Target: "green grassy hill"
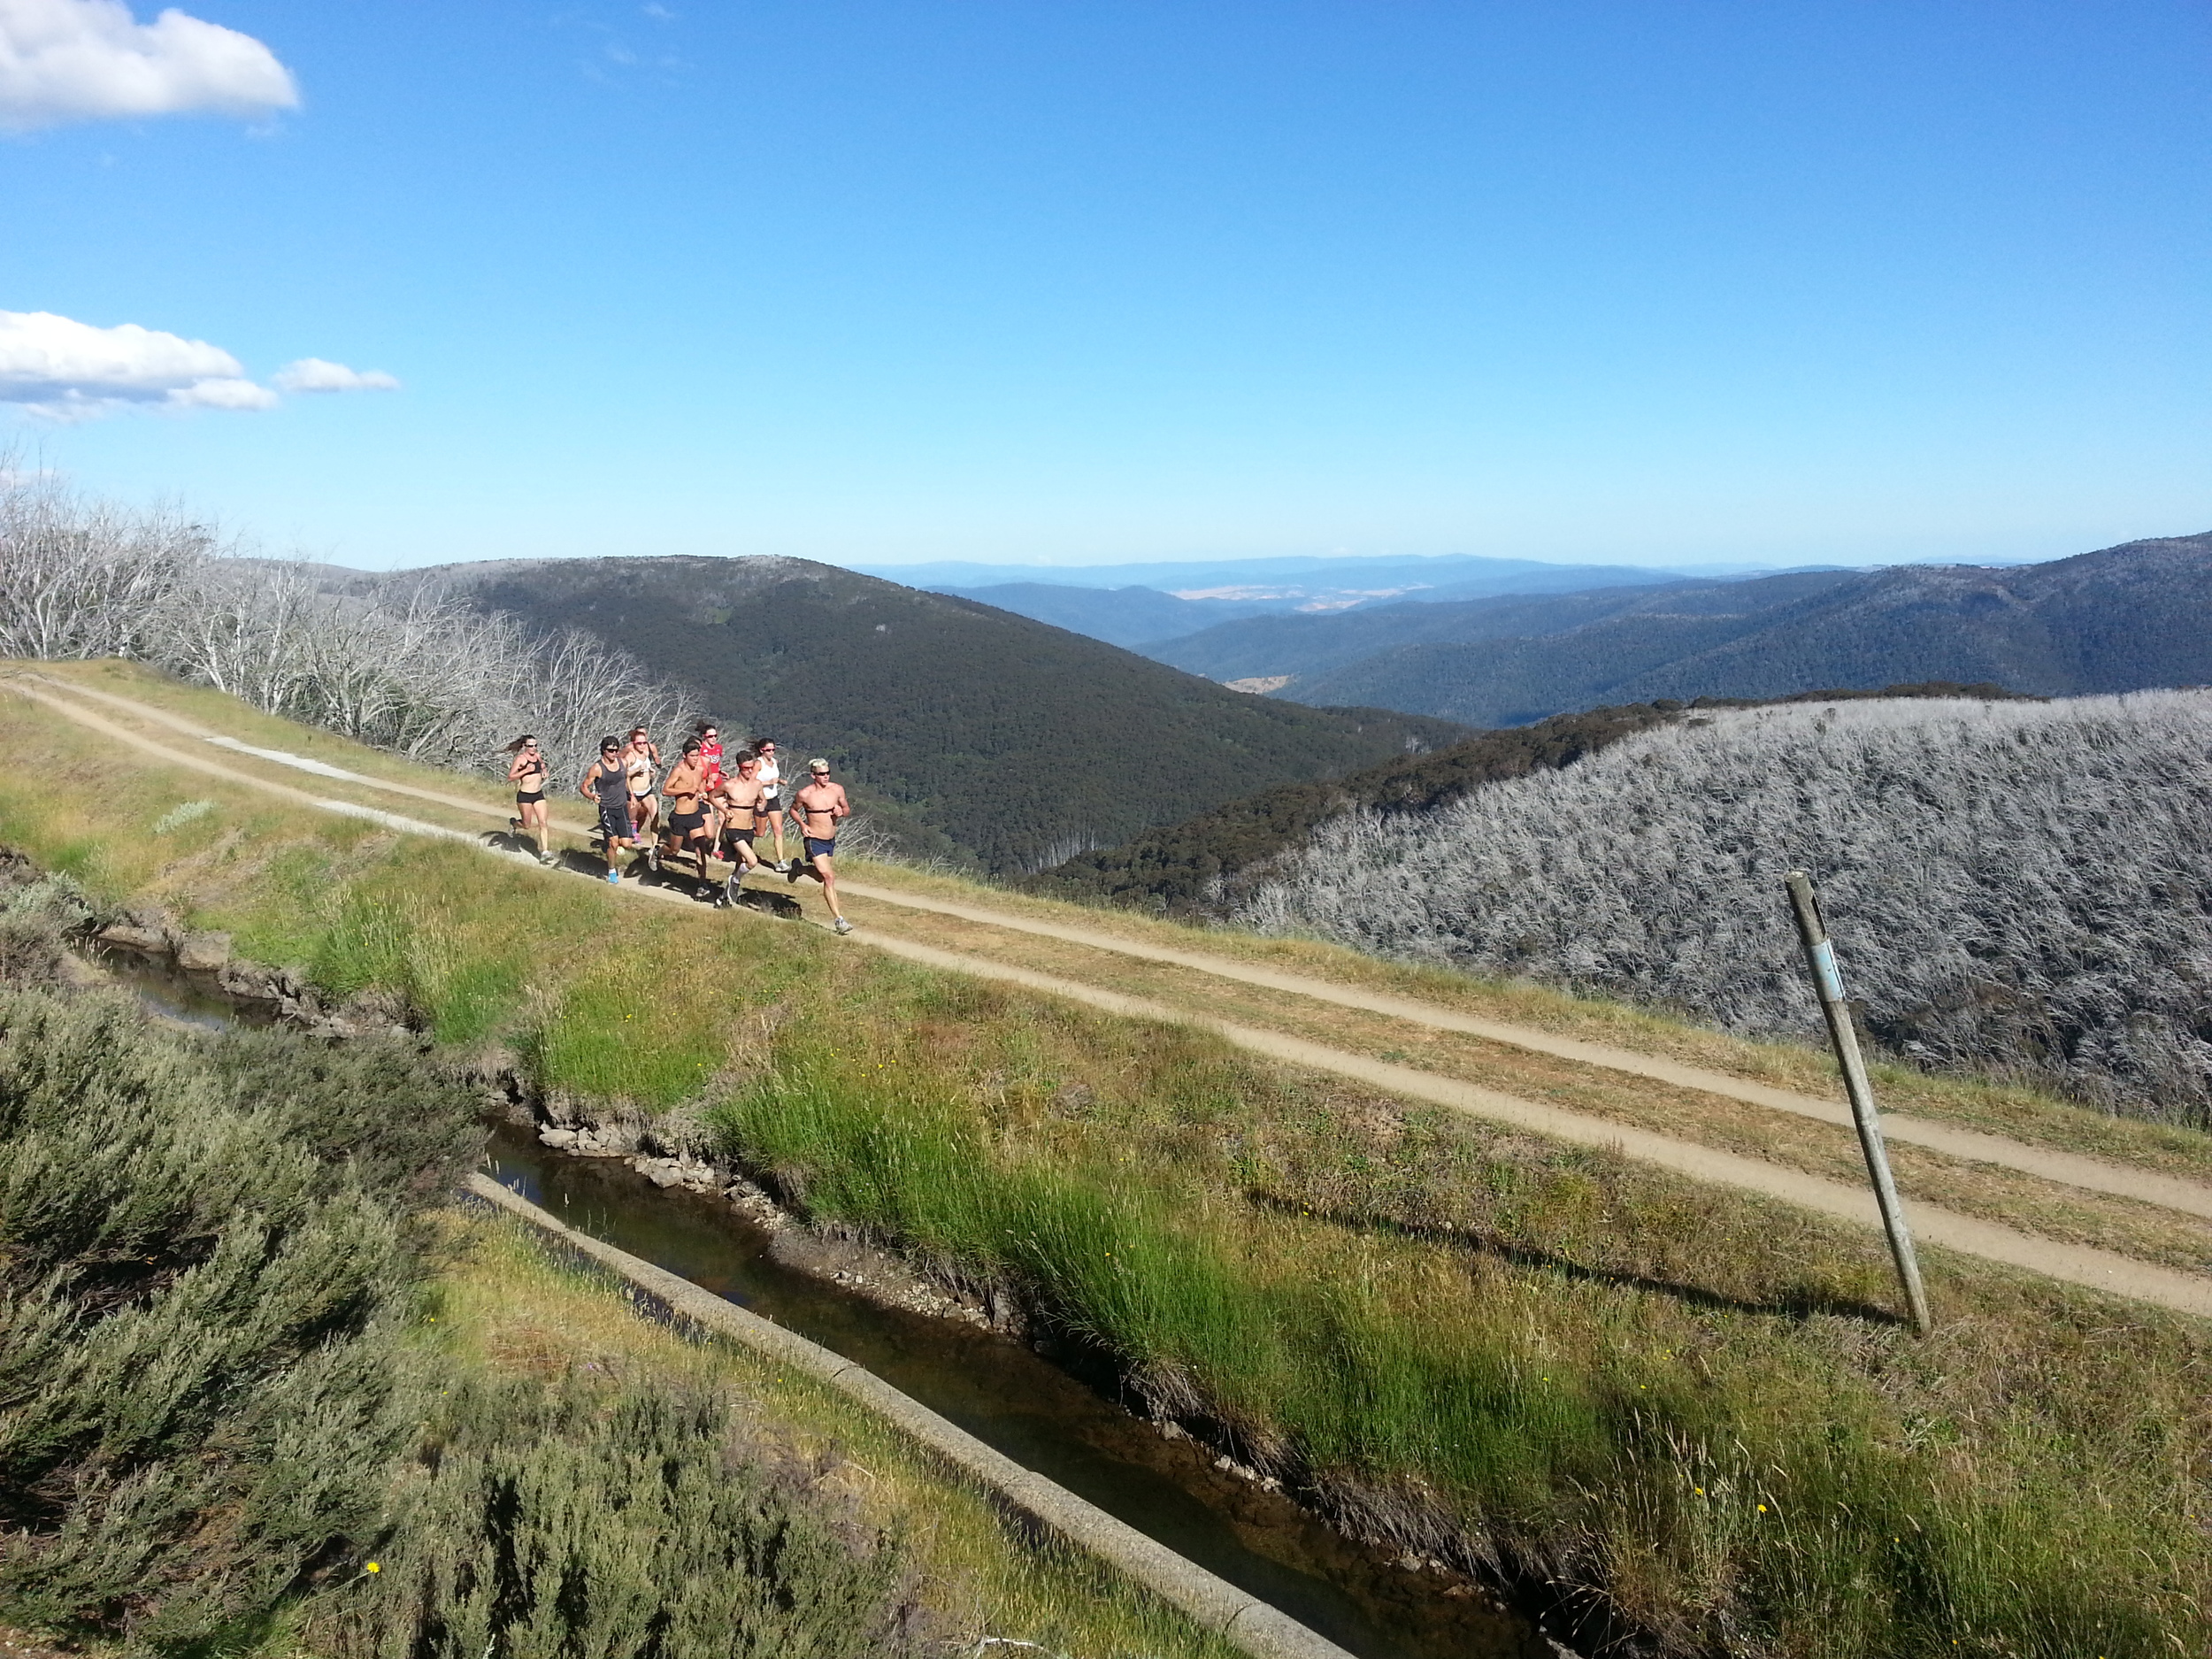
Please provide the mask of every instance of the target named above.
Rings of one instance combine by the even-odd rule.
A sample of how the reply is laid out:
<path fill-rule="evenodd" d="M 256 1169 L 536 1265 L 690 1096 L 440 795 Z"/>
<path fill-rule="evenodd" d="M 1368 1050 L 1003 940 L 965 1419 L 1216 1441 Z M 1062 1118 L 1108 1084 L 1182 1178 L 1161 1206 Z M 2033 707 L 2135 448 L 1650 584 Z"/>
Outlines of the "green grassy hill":
<path fill-rule="evenodd" d="M 1320 710 L 1242 695 L 1102 643 L 990 607 L 797 559 L 659 558 L 550 561 L 449 567 L 429 574 L 462 585 L 475 600 L 547 628 L 578 626 L 618 644 L 699 693 L 703 706 L 738 734 L 772 733 L 797 763 L 814 753 L 830 757 L 860 803 L 911 852 L 995 872 L 1035 871 L 1271 785 L 1325 778 L 1450 741 L 1464 728 L 1431 718 L 1356 710 Z"/>

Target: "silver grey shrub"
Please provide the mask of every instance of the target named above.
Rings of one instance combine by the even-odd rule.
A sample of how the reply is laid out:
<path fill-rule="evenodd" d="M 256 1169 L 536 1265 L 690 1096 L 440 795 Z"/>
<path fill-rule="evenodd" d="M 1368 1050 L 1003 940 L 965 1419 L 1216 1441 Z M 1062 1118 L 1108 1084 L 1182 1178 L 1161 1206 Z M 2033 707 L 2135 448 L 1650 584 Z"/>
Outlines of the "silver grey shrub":
<path fill-rule="evenodd" d="M 1627 740 L 1569 769 L 1495 784 L 1426 814 L 1348 816 L 1325 825 L 1243 903 L 1238 919 L 1265 931 L 1313 933 L 1372 952 L 1657 1003 L 1741 1033 L 1816 1036 L 1819 1029 L 1781 885 L 1790 867 L 1814 871 L 1852 993 L 1878 1042 L 1932 1066 L 2015 1074 L 2129 1113 L 2212 1126 L 2212 693 L 2174 690 L 2039 703 L 1886 701 L 1796 705 L 1720 714 Z"/>

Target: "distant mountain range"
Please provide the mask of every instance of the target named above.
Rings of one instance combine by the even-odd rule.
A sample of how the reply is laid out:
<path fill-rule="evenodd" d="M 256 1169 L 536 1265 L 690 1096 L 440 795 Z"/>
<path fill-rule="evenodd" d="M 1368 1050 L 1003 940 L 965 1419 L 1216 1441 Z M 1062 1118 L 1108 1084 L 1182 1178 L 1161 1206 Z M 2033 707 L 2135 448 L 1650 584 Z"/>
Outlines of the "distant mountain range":
<path fill-rule="evenodd" d="M 1308 703 L 1393 707 L 1492 727 L 1525 724 L 1558 712 L 1661 698 L 1784 696 L 1816 687 L 1870 687 L 1910 680 L 1993 681 L 2018 691 L 2053 695 L 2212 682 L 2212 534 L 2136 541 L 2062 560 L 2024 566 L 1898 566 L 1870 572 L 1808 571 L 1737 581 L 1688 580 L 1567 594 L 1361 608 L 1335 615 L 1248 617 L 1148 649 L 1149 656 L 1220 681 Z"/>
<path fill-rule="evenodd" d="M 1455 724 L 1384 711 L 1311 708 L 1245 695 L 1116 648 L 1018 615 L 804 560 L 670 557 L 499 561 L 377 577 L 334 572 L 334 585 L 361 588 L 434 581 L 546 631 L 576 626 L 634 652 L 657 672 L 689 687 L 733 734 L 774 734 L 793 765 L 817 753 L 831 757 L 864 809 L 911 854 L 997 873 L 1034 871 L 1272 784 L 1325 778 L 1442 745 L 1465 734 Z"/>
<path fill-rule="evenodd" d="M 1256 615 L 1325 614 L 1397 603 L 1449 603 L 1506 594 L 1555 593 L 1623 586 L 1647 586 L 1679 580 L 1691 572 L 1614 565 L 1571 565 L 1468 556 L 1346 558 L 1288 557 L 1077 567 L 993 566 L 955 563 L 874 570 L 869 573 L 986 603 L 1129 648 L 1154 646 L 1228 621 Z"/>

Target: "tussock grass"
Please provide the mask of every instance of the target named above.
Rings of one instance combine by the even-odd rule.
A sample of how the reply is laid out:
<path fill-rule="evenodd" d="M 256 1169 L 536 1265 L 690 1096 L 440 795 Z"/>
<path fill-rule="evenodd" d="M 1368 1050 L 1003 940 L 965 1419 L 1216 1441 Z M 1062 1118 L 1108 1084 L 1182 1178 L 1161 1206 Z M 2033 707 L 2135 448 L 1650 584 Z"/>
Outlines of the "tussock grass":
<path fill-rule="evenodd" d="M 290 957 L 411 998 L 455 1041 L 496 1035 L 583 1110 L 682 1112 L 818 1217 L 868 1231 L 965 1275 L 1002 1279 L 1112 1354 L 1162 1408 L 1214 1421 L 1248 1458 L 1271 1464 L 1373 1532 L 1547 1581 L 1599 1623 L 1668 1650 L 1840 1655 L 2150 1654 L 2206 1642 L 2207 1331 L 2194 1323 L 1931 1253 L 1942 1329 L 1923 1342 L 1878 1316 L 1890 1291 L 1874 1239 L 1594 1154 L 1486 1130 L 1260 1066 L 1191 1029 L 1121 1020 L 851 950 L 744 913 L 663 911 L 454 849 L 254 813 L 193 780 L 228 826 L 190 863 L 144 849 L 141 826 L 180 800 L 127 762 L 128 788 L 96 798 L 68 782 L 34 803 L 0 802 L 0 835 L 34 851 L 89 842 L 96 891 L 157 893 L 251 941 L 289 941 Z M 66 737 L 10 704 L 0 722 L 20 755 Z M 512 987 L 468 1000 L 468 969 L 504 963 Z"/>
<path fill-rule="evenodd" d="M 712 1114 L 735 1146 L 818 1215 L 874 1230 L 948 1262 L 1019 1282 L 1066 1324 L 1120 1356 L 1163 1407 L 1222 1418 L 1245 1450 L 1406 1542 L 1457 1534 L 1463 1557 L 1602 1587 L 1601 1609 L 1678 1648 L 1833 1653 L 2151 1651 L 2165 1632 L 2197 1629 L 2191 1592 L 2206 1567 L 2196 1527 L 2204 1333 L 2184 1321 L 2129 1316 L 2130 1409 L 2116 1417 L 2099 1382 L 2112 1331 L 2093 1299 L 1944 1265 L 1936 1281 L 1951 1321 L 1926 1345 L 1881 1317 L 1886 1276 L 1865 1241 L 1774 1205 L 1714 1205 L 1690 1186 L 1618 1163 L 1263 1081 L 1187 1033 L 1148 1033 L 884 966 L 861 995 L 785 1025 L 770 1070 Z M 2039 1601 L 2006 1587 L 2056 1579 L 2074 1588 Z"/>

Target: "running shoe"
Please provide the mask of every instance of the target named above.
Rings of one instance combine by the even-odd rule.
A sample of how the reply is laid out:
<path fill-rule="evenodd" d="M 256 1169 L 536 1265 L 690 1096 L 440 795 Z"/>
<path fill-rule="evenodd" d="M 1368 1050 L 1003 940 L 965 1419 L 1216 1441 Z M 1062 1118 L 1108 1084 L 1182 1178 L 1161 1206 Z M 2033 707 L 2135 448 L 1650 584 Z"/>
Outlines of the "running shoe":
<path fill-rule="evenodd" d="M 659 845 L 656 842 L 648 846 L 644 855 L 644 862 L 649 871 L 657 873 L 660 868 Z"/>
<path fill-rule="evenodd" d="M 772 867 L 776 872 L 788 874 L 792 868 L 791 863 L 787 860 L 777 862 Z"/>
<path fill-rule="evenodd" d="M 833 931 L 841 936 L 849 933 L 852 930 L 852 924 L 845 918 L 840 917 L 835 919 L 833 926 Z"/>
<path fill-rule="evenodd" d="M 541 865 L 551 867 L 557 865 L 560 861 L 554 853 L 541 851 L 538 856 L 538 860 Z"/>
<path fill-rule="evenodd" d="M 741 891 L 741 872 L 733 872 L 726 880 L 724 887 L 724 902 L 728 903 L 735 902 Z"/>
<path fill-rule="evenodd" d="M 611 870 L 607 872 L 606 880 L 611 885 L 618 885 L 620 879 L 620 873 L 618 870 Z"/>

